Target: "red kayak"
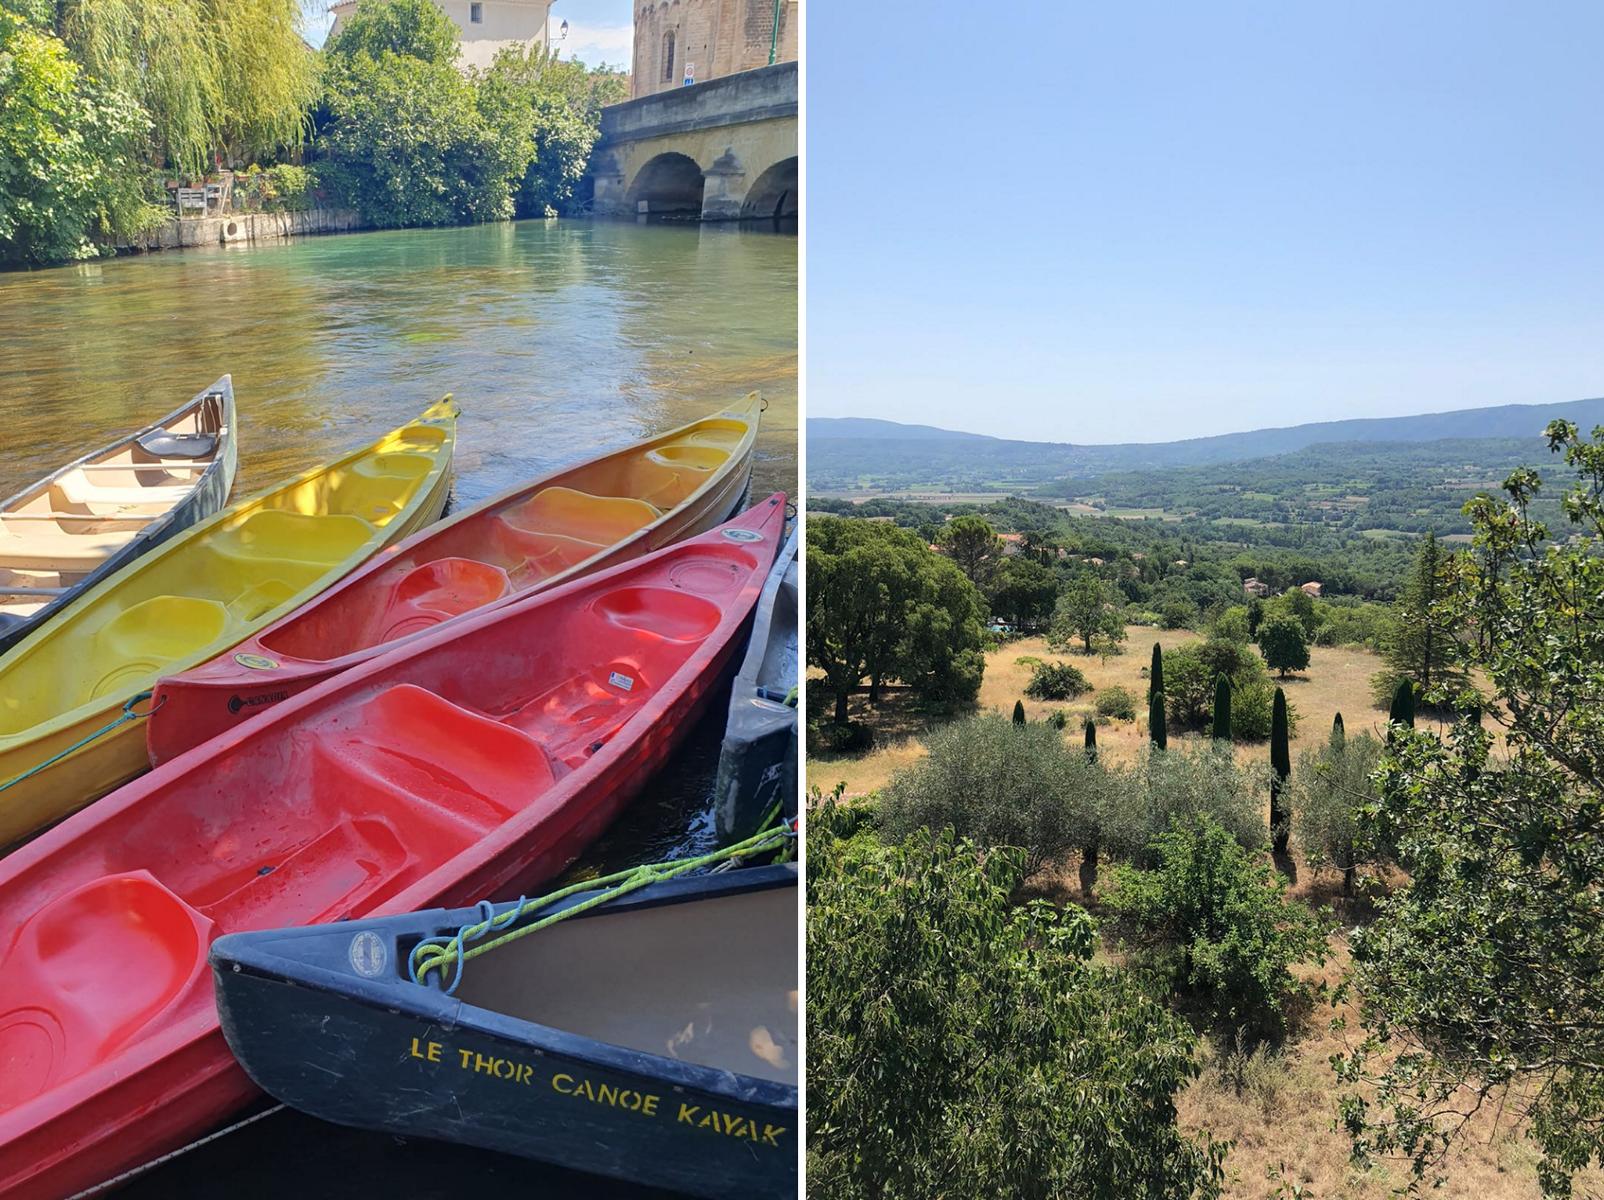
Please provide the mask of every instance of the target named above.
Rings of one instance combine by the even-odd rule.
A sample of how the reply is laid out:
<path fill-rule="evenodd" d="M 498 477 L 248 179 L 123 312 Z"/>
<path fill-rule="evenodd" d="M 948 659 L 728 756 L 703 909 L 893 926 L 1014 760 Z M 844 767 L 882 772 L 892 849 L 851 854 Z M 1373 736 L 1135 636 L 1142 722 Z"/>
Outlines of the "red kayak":
<path fill-rule="evenodd" d="M 733 659 L 783 535 L 786 498 L 777 494 L 712 532 L 496 611 L 473 616 L 353 669 L 139 778 L 0 861 L 0 1181 L 0 1197 L 62 1197 L 101 1182 L 206 1130 L 255 1095 L 221 1036 L 206 959 L 210 943 L 224 933 L 459 905 L 546 882 L 573 861 L 665 761 L 712 697 Z"/>
<path fill-rule="evenodd" d="M 145 736 L 151 765 L 160 764 L 347 669 L 418 639 L 452 618 L 520 602 L 527 595 L 624 562 L 714 527 L 734 513 L 747 489 L 762 400 L 756 394 L 692 423 L 541 477 L 422 530 L 306 604 L 215 658 L 158 682 Z"/>

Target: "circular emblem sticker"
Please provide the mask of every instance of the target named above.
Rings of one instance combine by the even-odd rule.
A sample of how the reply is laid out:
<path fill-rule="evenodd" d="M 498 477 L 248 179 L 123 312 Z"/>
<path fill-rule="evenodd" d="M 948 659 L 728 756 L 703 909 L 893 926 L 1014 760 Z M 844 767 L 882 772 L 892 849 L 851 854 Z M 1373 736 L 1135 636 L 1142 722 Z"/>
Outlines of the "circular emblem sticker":
<path fill-rule="evenodd" d="M 379 936 L 371 931 L 361 931 L 354 936 L 349 944 L 348 957 L 351 965 L 357 974 L 369 978 L 378 977 L 387 967 L 388 955 L 387 948 Z"/>
<path fill-rule="evenodd" d="M 261 655 L 242 652 L 234 655 L 234 661 L 245 668 L 256 670 L 272 670 L 277 669 L 279 665 L 276 660 Z"/>
<path fill-rule="evenodd" d="M 741 529 L 725 529 L 722 535 L 726 539 L 739 542 L 757 542 L 763 540 L 763 535 L 753 530 Z"/>

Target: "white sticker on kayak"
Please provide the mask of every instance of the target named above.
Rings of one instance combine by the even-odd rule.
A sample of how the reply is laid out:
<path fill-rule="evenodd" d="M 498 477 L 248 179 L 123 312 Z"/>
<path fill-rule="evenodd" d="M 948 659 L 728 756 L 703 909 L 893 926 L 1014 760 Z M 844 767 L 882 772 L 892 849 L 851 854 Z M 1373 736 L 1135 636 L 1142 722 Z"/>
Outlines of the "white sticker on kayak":
<path fill-rule="evenodd" d="M 755 542 L 763 540 L 763 535 L 753 530 L 738 529 L 727 529 L 722 532 L 722 536 L 729 540 L 743 542 Z"/>
<path fill-rule="evenodd" d="M 608 682 L 612 685 L 626 691 L 631 691 L 635 680 L 631 677 L 615 671 L 610 673 Z"/>
<path fill-rule="evenodd" d="M 351 965 L 357 974 L 370 978 L 376 977 L 383 973 L 387 965 L 388 953 L 384 943 L 373 931 L 361 931 L 353 937 L 349 946 L 348 957 Z"/>

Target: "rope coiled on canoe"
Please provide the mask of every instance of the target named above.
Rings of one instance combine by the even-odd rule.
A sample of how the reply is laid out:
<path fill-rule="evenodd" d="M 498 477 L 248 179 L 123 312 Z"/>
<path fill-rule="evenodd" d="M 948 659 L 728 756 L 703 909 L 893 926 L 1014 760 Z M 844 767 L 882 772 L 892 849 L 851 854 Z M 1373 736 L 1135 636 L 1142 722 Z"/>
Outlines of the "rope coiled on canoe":
<path fill-rule="evenodd" d="M 408 975 L 413 983 L 425 984 L 432 974 L 439 973 L 445 994 L 455 994 L 466 961 L 520 938 L 654 884 L 698 870 L 784 849 L 781 861 L 786 861 L 796 836 L 796 824 L 793 820 L 769 827 L 751 837 L 703 855 L 642 865 L 599 878 L 578 882 L 541 898 L 522 898 L 498 916 L 489 900 L 479 902 L 480 920 L 459 928 L 455 934 L 425 939 L 413 948 L 408 960 Z M 467 945 L 575 894 L 594 890 L 596 894 L 574 905 L 477 945 Z M 765 826 L 779 813 L 777 804 L 765 820 Z M 443 979 L 448 968 L 452 971 L 449 983 Z"/>
<path fill-rule="evenodd" d="M 153 697 L 152 691 L 142 691 L 130 697 L 124 704 L 120 715 L 107 724 L 42 762 L 0 785 L 0 793 L 43 771 L 66 758 L 122 725 L 133 721 L 147 718 L 155 713 L 165 701 L 159 702 L 147 712 L 135 712 L 135 706 Z"/>

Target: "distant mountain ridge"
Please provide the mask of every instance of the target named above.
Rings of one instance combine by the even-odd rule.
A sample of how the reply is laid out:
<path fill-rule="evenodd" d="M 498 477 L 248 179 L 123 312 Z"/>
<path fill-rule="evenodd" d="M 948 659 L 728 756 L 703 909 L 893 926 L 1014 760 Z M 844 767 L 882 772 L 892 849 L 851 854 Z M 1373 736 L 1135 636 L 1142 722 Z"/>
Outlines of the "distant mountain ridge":
<path fill-rule="evenodd" d="M 1574 421 L 1586 431 L 1604 423 L 1604 397 L 1551 404 L 1499 406 L 1397 417 L 1346 419 L 1156 443 L 1083 444 L 1019 441 L 870 418 L 808 418 L 808 486 L 815 491 L 896 490 L 925 487 L 956 491 L 1004 489 L 1020 485 L 1037 486 L 1065 476 L 1085 478 L 1109 472 L 1221 464 L 1283 454 L 1327 443 L 1412 443 L 1456 439 L 1529 438 L 1537 442 L 1548 422 L 1559 418 Z"/>

